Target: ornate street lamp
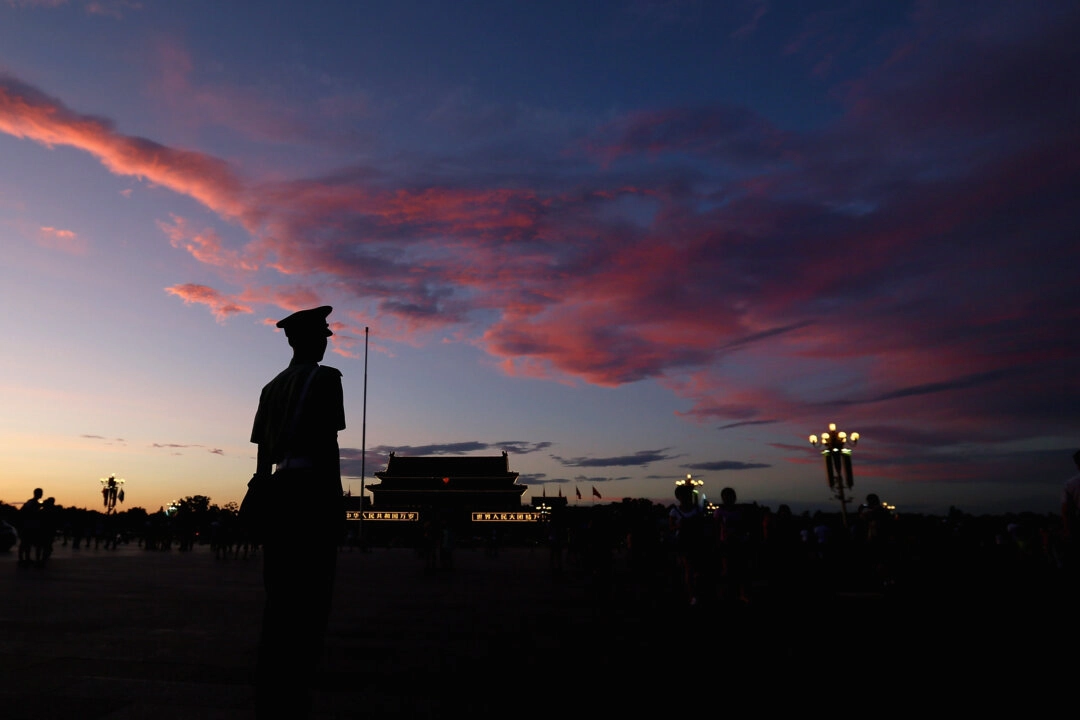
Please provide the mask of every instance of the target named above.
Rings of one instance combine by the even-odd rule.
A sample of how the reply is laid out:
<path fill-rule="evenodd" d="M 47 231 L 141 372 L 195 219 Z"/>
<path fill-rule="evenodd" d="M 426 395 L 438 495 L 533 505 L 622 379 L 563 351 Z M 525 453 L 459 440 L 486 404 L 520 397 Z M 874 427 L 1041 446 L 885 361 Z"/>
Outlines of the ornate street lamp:
<path fill-rule="evenodd" d="M 859 441 L 859 432 L 848 433 L 837 429 L 836 423 L 829 423 L 827 432 L 822 433 L 819 440 L 818 435 L 809 435 L 809 443 L 816 448 L 820 445 L 824 459 L 829 487 L 840 501 L 844 527 L 848 526 L 846 506 L 850 500 L 844 491 L 852 489 L 854 480 L 852 468 L 852 447 Z"/>
<path fill-rule="evenodd" d="M 688 473 L 685 478 L 681 478 L 675 481 L 676 491 L 679 487 L 687 486 L 692 490 L 695 505 L 702 505 L 706 499 L 704 492 L 698 489 L 704 484 L 704 480 L 694 478 Z"/>
<path fill-rule="evenodd" d="M 101 478 L 103 500 L 107 513 L 114 512 L 117 501 L 123 504 L 124 498 L 124 494 L 123 485 L 126 480 L 116 478 L 115 475 L 111 475 L 107 478 Z"/>

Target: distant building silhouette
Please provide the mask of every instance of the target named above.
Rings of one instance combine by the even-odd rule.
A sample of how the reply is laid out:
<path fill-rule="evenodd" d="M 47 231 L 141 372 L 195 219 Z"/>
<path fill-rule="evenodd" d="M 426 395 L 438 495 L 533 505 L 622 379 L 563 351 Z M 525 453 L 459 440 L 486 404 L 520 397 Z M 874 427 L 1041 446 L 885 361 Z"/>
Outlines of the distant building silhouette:
<path fill-rule="evenodd" d="M 508 455 L 504 452 L 499 456 L 424 456 L 404 457 L 391 453 L 385 470 L 374 474 L 381 482 L 367 487 L 372 495 L 372 506 L 364 515 L 365 520 L 375 521 L 371 527 L 375 540 L 395 537 L 400 540 L 417 539 L 448 530 L 456 536 L 467 537 L 490 534 L 491 530 L 480 530 L 477 525 L 489 523 L 512 524 L 533 524 L 543 516 L 532 508 L 522 506 L 521 497 L 528 486 L 517 483 L 518 473 L 510 470 Z"/>
<path fill-rule="evenodd" d="M 401 457 L 392 452 L 385 470 L 374 474 L 382 483 L 367 486 L 373 497 L 373 511 L 403 509 L 448 511 L 453 515 L 478 511 L 508 511 L 521 509 L 521 497 L 528 486 L 516 483 L 519 473 L 510 471 L 508 455 L 504 452 L 501 456 L 435 456 Z"/>

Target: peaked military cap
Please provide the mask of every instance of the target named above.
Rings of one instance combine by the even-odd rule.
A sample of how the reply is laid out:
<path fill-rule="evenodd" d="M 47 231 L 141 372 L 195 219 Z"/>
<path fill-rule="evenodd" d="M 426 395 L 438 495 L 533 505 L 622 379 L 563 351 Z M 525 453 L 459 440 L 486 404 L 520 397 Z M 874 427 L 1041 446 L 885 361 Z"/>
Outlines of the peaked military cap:
<path fill-rule="evenodd" d="M 306 335 L 322 336 L 324 333 L 326 337 L 333 336 L 326 319 L 332 311 L 332 306 L 322 306 L 320 307 L 298 311 L 292 314 L 276 323 L 276 327 L 281 328 L 285 333 L 287 337 L 292 337 Z"/>

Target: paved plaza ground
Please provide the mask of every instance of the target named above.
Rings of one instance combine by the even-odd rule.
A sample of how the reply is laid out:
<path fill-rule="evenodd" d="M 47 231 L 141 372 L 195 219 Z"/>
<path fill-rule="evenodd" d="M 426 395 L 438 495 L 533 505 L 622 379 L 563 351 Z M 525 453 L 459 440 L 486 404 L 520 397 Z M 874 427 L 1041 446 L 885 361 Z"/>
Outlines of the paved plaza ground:
<path fill-rule="evenodd" d="M 976 670 L 981 684 L 999 676 L 1015 679 L 1031 663 L 1056 663 L 1060 604 L 1046 588 L 944 595 L 927 588 L 902 600 L 871 592 L 763 588 L 753 607 L 685 607 L 662 577 L 645 581 L 628 572 L 617 556 L 613 576 L 602 580 L 574 568 L 554 576 L 545 549 L 514 548 L 490 556 L 482 549 L 458 549 L 453 568 L 427 573 L 416 553 L 407 549 L 342 550 L 333 614 L 316 702 L 316 718 L 541 717 L 588 714 L 615 717 L 666 715 L 672 704 L 707 709 L 724 697 L 755 698 L 767 706 L 856 690 L 866 681 L 902 688 L 909 698 L 944 680 L 957 689 Z M 58 548 L 46 568 L 18 568 L 13 554 L 0 559 L 0 635 L 0 718 L 111 720 L 194 718 L 229 720 L 252 717 L 251 675 L 260 616 L 260 557 L 217 559 L 206 546 L 190 552 L 149 552 L 123 545 L 116 551 Z M 793 694 L 815 687 L 813 696 Z"/>
<path fill-rule="evenodd" d="M 12 555 L 0 578 L 0 718 L 251 718 L 252 692 L 250 683 L 261 608 L 260 557 L 216 559 L 207 547 L 190 552 L 150 552 L 123 545 L 116 551 L 59 548 L 45 568 L 18 568 Z M 536 688 L 545 686 L 594 688 L 595 673 L 603 670 L 603 657 L 632 646 L 632 631 L 618 646 L 588 649 L 615 621 L 599 605 L 593 588 L 579 578 L 553 579 L 545 550 L 511 549 L 491 558 L 482 550 L 457 550 L 453 568 L 426 574 L 415 551 L 376 549 L 369 552 L 341 551 L 335 604 L 316 706 L 320 717 L 424 717 L 460 710 L 482 715 L 517 704 L 536 706 Z M 585 664 L 583 650 L 599 660 L 590 677 L 572 675 Z"/>

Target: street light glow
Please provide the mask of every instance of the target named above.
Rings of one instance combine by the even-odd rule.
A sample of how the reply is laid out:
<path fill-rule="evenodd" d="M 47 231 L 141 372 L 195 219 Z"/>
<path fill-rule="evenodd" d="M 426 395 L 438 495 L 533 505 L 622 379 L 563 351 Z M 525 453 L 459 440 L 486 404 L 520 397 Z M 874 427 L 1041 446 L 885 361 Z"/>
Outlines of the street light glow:
<path fill-rule="evenodd" d="M 694 487 L 700 486 L 704 484 L 703 480 L 693 478 L 692 474 L 688 473 L 685 479 L 680 479 L 675 481 L 675 485 L 678 486 L 688 485 Z"/>

